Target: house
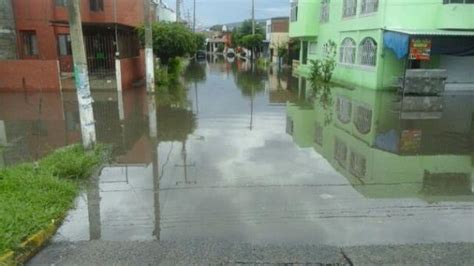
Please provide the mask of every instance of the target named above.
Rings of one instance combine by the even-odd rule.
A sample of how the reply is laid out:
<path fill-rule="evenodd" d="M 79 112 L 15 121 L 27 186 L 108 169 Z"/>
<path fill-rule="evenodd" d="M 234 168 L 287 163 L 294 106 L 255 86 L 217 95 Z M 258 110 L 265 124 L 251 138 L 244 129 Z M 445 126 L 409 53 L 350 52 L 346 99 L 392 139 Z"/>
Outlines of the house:
<path fill-rule="evenodd" d="M 269 43 L 269 55 L 271 62 L 278 62 L 279 58 L 278 57 L 278 48 L 282 46 L 288 48 L 289 38 L 289 17 L 278 17 L 267 20 L 266 27 L 266 39 Z"/>
<path fill-rule="evenodd" d="M 332 80 L 343 84 L 379 90 L 404 87 L 405 76 L 415 77 L 419 74 L 445 80 L 447 89 L 474 89 L 474 37 L 474 5 L 472 0 L 426 0 L 408 1 L 374 0 L 291 0 L 290 37 L 299 41 L 301 46 L 300 57 L 295 63 L 298 73 L 308 77 L 310 70 L 310 60 L 325 57 L 327 50 L 325 45 L 330 39 L 337 44 L 337 65 Z"/>
<path fill-rule="evenodd" d="M 0 90 L 47 90 L 56 91 L 67 87 L 75 88 L 71 79 L 73 68 L 71 42 L 68 21 L 67 0 L 8 0 L 1 3 L 8 8 L 2 9 L 0 16 L 9 19 L 1 21 L 1 28 L 10 28 L 0 37 L 0 50 L 8 49 L 8 54 L 0 56 Z M 143 23 L 144 13 L 143 0 L 83 0 L 81 4 L 81 14 L 85 45 L 91 84 L 92 89 L 105 85 L 112 88 L 121 87 L 127 89 L 132 87 L 132 83 L 144 76 L 144 60 L 135 28 Z M 12 38 L 14 39 L 16 49 L 12 48 Z M 6 12 L 10 14 L 1 14 Z"/>
<path fill-rule="evenodd" d="M 222 53 L 226 51 L 227 49 L 232 47 L 232 32 L 228 30 L 226 26 L 224 24 L 221 31 L 214 32 L 210 32 L 209 37 L 207 40 L 207 48 L 206 48 L 208 53 Z M 223 48 L 223 50 L 219 51 L 220 48 Z"/>

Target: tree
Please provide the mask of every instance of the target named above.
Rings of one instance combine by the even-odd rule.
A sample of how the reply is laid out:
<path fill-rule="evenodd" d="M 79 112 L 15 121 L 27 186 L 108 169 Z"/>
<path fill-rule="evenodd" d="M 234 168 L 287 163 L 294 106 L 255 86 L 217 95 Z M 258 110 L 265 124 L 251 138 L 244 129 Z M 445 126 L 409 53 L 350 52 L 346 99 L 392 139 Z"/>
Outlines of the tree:
<path fill-rule="evenodd" d="M 184 25 L 180 23 L 157 22 L 153 24 L 153 45 L 154 53 L 160 60 L 161 64 L 167 65 L 171 59 L 184 56 L 195 53 L 198 48 L 198 37 Z M 144 27 L 142 26 L 137 30 L 142 41 L 144 40 Z"/>
<path fill-rule="evenodd" d="M 206 36 L 202 34 L 197 33 L 196 35 L 195 33 L 196 50 L 205 50 L 206 48 Z"/>
<path fill-rule="evenodd" d="M 243 37 L 248 35 L 252 35 L 252 21 L 250 20 L 246 20 L 239 26 L 241 27 L 235 28 L 232 32 L 232 39 L 236 47 L 237 46 L 242 46 L 241 42 Z M 255 33 L 262 36 L 262 39 L 265 34 L 264 30 L 261 26 L 261 25 L 256 24 L 256 28 Z"/>

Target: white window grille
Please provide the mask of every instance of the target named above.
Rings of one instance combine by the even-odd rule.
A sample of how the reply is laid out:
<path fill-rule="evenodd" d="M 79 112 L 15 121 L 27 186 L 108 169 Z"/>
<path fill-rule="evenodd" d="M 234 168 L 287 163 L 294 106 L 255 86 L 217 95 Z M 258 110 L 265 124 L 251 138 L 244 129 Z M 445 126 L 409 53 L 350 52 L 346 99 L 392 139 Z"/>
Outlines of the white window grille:
<path fill-rule="evenodd" d="M 356 15 L 357 9 L 357 0 L 344 0 L 343 7 L 343 17 L 351 17 Z"/>
<path fill-rule="evenodd" d="M 361 7 L 361 13 L 364 14 L 376 12 L 378 11 L 379 1 L 377 0 L 362 0 Z"/>
<path fill-rule="evenodd" d="M 360 134 L 368 134 L 371 130 L 372 122 L 372 118 L 373 114 L 372 110 L 363 106 L 358 106 L 355 108 L 356 110 L 354 117 L 354 124 Z"/>
<path fill-rule="evenodd" d="M 373 39 L 369 37 L 363 40 L 360 45 L 359 50 L 359 62 L 361 65 L 372 66 L 376 66 L 377 60 L 377 44 L 374 39 Z"/>
<path fill-rule="evenodd" d="M 341 167 L 346 168 L 347 157 L 348 149 L 347 144 L 343 142 L 343 141 L 336 137 L 335 140 L 334 154 L 334 158 L 338 163 Z"/>
<path fill-rule="evenodd" d="M 317 42 L 310 42 L 308 46 L 308 53 L 311 54 L 317 54 Z"/>
<path fill-rule="evenodd" d="M 321 2 L 321 6 L 320 21 L 321 23 L 325 23 L 329 22 L 330 12 L 330 0 L 322 0 Z"/>
<path fill-rule="evenodd" d="M 351 151 L 350 156 L 350 172 L 356 177 L 361 178 L 365 178 L 367 170 L 367 161 L 365 156 L 361 154 L 354 151 Z"/>
<path fill-rule="evenodd" d="M 290 18 L 291 22 L 296 22 L 298 19 L 298 0 L 293 0 L 291 3 L 291 9 Z"/>
<path fill-rule="evenodd" d="M 356 42 L 351 38 L 345 38 L 342 42 L 340 48 L 340 57 L 339 59 L 340 63 L 347 64 L 355 64 L 356 58 Z"/>

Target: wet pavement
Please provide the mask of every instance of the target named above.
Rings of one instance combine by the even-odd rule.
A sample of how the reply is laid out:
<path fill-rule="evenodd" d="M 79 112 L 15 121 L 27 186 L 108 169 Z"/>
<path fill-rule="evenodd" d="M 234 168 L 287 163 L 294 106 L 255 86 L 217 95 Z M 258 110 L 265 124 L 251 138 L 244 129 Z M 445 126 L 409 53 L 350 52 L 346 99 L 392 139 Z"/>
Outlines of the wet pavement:
<path fill-rule="evenodd" d="M 417 257 L 421 263 L 474 263 L 472 252 L 474 240 L 473 147 L 474 125 L 474 91 L 447 92 L 439 96 L 420 96 L 333 87 L 312 88 L 305 80 L 274 70 L 269 73 L 257 70 L 242 62 L 211 61 L 191 65 L 185 73 L 185 85 L 176 87 L 175 93 L 148 98 L 142 89 L 119 92 L 94 92 L 94 111 L 98 141 L 113 145 L 113 162 L 107 165 L 77 200 L 77 208 L 71 212 L 49 246 L 33 260 L 32 264 L 64 264 L 104 262 L 108 264 L 119 263 L 238 263 L 406 263 Z M 0 142 L 8 148 L 0 152 L 0 166 L 39 159 L 53 149 L 80 141 L 79 120 L 74 92 L 58 94 L 0 94 Z"/>

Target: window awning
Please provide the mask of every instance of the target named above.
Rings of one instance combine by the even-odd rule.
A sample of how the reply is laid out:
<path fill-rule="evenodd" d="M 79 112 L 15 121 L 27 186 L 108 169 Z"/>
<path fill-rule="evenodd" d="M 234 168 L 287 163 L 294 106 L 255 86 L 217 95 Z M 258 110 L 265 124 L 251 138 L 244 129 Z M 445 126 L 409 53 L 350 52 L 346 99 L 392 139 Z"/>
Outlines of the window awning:
<path fill-rule="evenodd" d="M 474 31 L 452 30 L 415 30 L 393 29 L 386 29 L 384 33 L 384 43 L 385 47 L 390 48 L 396 55 L 398 59 L 404 58 L 408 55 L 409 49 L 409 42 L 410 38 L 428 38 L 432 40 L 432 54 L 442 54 L 464 56 L 474 56 Z"/>

